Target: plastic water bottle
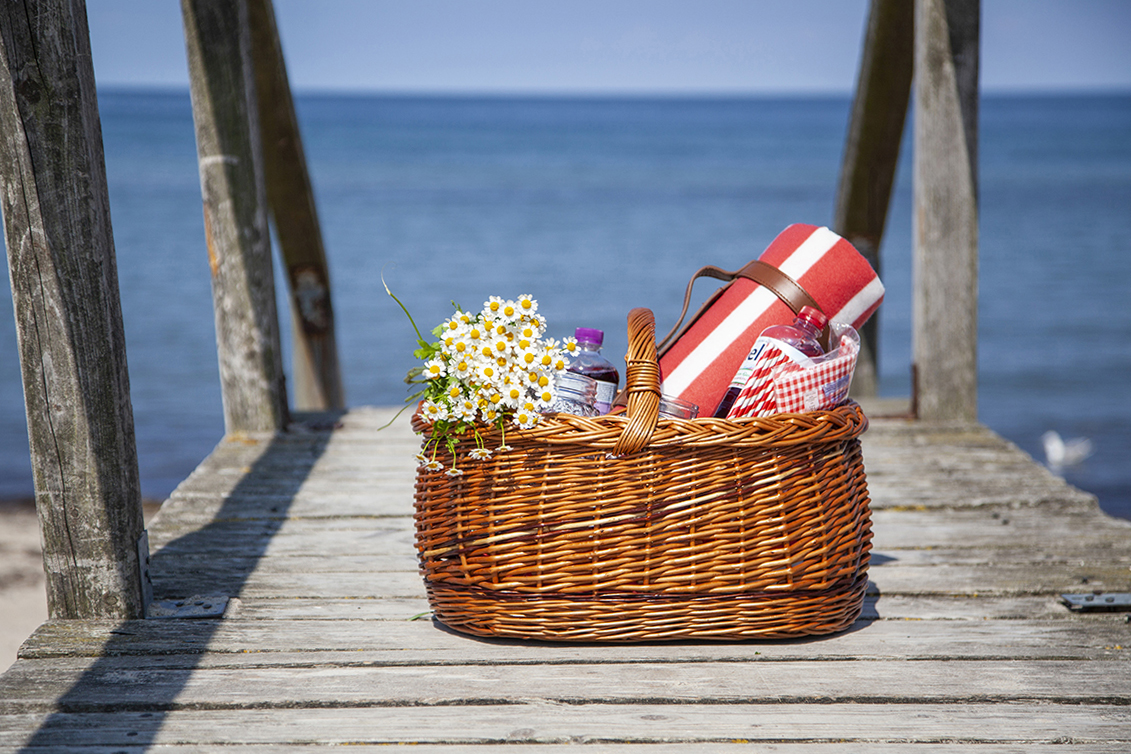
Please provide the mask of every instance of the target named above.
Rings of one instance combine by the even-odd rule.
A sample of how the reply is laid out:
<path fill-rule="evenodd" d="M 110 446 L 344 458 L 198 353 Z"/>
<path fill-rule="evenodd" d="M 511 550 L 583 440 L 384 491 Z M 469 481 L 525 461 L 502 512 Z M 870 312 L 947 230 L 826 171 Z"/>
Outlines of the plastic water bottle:
<path fill-rule="evenodd" d="M 792 348 L 805 356 L 813 358 L 821 356 L 825 353 L 819 341 L 821 332 L 828 322 L 828 318 L 819 310 L 805 305 L 797 314 L 792 324 L 770 326 L 763 331 L 755 342 L 751 350 L 736 373 L 722 400 L 713 414 L 714 418 L 725 418 L 753 371 L 755 363 L 767 344 L 774 341 Z"/>
<path fill-rule="evenodd" d="M 600 414 L 608 413 L 619 385 L 619 373 L 613 364 L 600 354 L 600 350 L 603 340 L 603 330 L 580 327 L 575 329 L 575 337 L 580 348 L 567 367 L 568 371 L 588 376 L 597 381 L 597 393 L 595 404 Z"/>
<path fill-rule="evenodd" d="M 547 412 L 565 413 L 587 417 L 591 417 L 601 415 L 595 404 L 598 384 L 596 380 L 581 374 L 566 371 L 558 374 L 554 380 L 554 398 Z"/>

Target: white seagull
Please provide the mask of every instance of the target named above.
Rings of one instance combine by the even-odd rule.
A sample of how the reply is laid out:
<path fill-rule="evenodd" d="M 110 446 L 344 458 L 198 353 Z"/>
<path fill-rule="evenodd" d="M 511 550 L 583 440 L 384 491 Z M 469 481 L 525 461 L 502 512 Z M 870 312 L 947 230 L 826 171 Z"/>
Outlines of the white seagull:
<path fill-rule="evenodd" d="M 1093 454 L 1093 445 L 1090 439 L 1081 437 L 1065 440 L 1055 431 L 1051 430 L 1044 433 L 1041 437 L 1046 457 L 1047 466 L 1052 470 L 1057 471 L 1080 463 Z"/>

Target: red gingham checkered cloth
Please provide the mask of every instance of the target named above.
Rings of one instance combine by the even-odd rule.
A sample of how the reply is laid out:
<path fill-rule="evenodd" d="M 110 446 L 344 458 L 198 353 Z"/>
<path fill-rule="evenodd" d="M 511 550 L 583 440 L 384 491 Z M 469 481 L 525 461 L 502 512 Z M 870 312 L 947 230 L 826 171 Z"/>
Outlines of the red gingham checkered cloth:
<path fill-rule="evenodd" d="M 847 398 L 852 376 L 859 351 L 859 337 L 854 329 L 842 327 L 839 349 L 817 360 L 805 360 L 811 362 L 808 366 L 789 356 L 785 350 L 774 345 L 768 345 L 759 356 L 751 374 L 728 414 L 728 418 L 751 416 L 767 416 L 779 413 L 822 410 L 834 407 Z"/>

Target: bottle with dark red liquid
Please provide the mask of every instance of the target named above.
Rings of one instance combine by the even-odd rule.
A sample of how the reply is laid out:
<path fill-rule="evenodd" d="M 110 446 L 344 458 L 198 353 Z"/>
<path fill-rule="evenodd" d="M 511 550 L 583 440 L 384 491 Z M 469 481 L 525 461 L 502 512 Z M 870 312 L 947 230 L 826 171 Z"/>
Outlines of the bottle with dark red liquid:
<path fill-rule="evenodd" d="M 808 357 L 818 357 L 823 355 L 824 351 L 819 341 L 820 335 L 828 320 L 824 313 L 812 307 L 805 306 L 800 309 L 792 325 L 774 325 L 767 328 L 762 332 L 737 372 L 719 405 L 713 414 L 714 418 L 725 418 L 754 369 L 754 365 L 766 345 L 773 341 L 790 347 Z"/>
<path fill-rule="evenodd" d="M 597 393 L 595 404 L 601 415 L 609 412 L 619 384 L 619 373 L 614 365 L 601 355 L 600 350 L 603 340 L 603 330 L 579 327 L 575 331 L 575 338 L 578 344 L 578 351 L 566 369 L 570 371 L 585 375 L 597 381 Z"/>

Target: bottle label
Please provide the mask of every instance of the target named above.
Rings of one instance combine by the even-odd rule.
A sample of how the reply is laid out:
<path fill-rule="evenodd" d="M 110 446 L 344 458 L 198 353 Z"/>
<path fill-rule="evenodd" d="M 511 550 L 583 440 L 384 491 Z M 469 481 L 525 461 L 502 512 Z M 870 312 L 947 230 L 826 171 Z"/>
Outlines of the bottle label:
<path fill-rule="evenodd" d="M 749 379 L 759 358 L 767 346 L 772 344 L 781 350 L 789 360 L 803 367 L 810 367 L 814 365 L 812 358 L 793 347 L 777 339 L 759 336 L 733 378 L 729 387 L 741 389 Z"/>
<path fill-rule="evenodd" d="M 596 398 L 594 404 L 601 414 L 607 414 L 611 408 L 612 401 L 615 399 L 616 387 L 614 383 L 597 380 L 596 383 Z"/>

